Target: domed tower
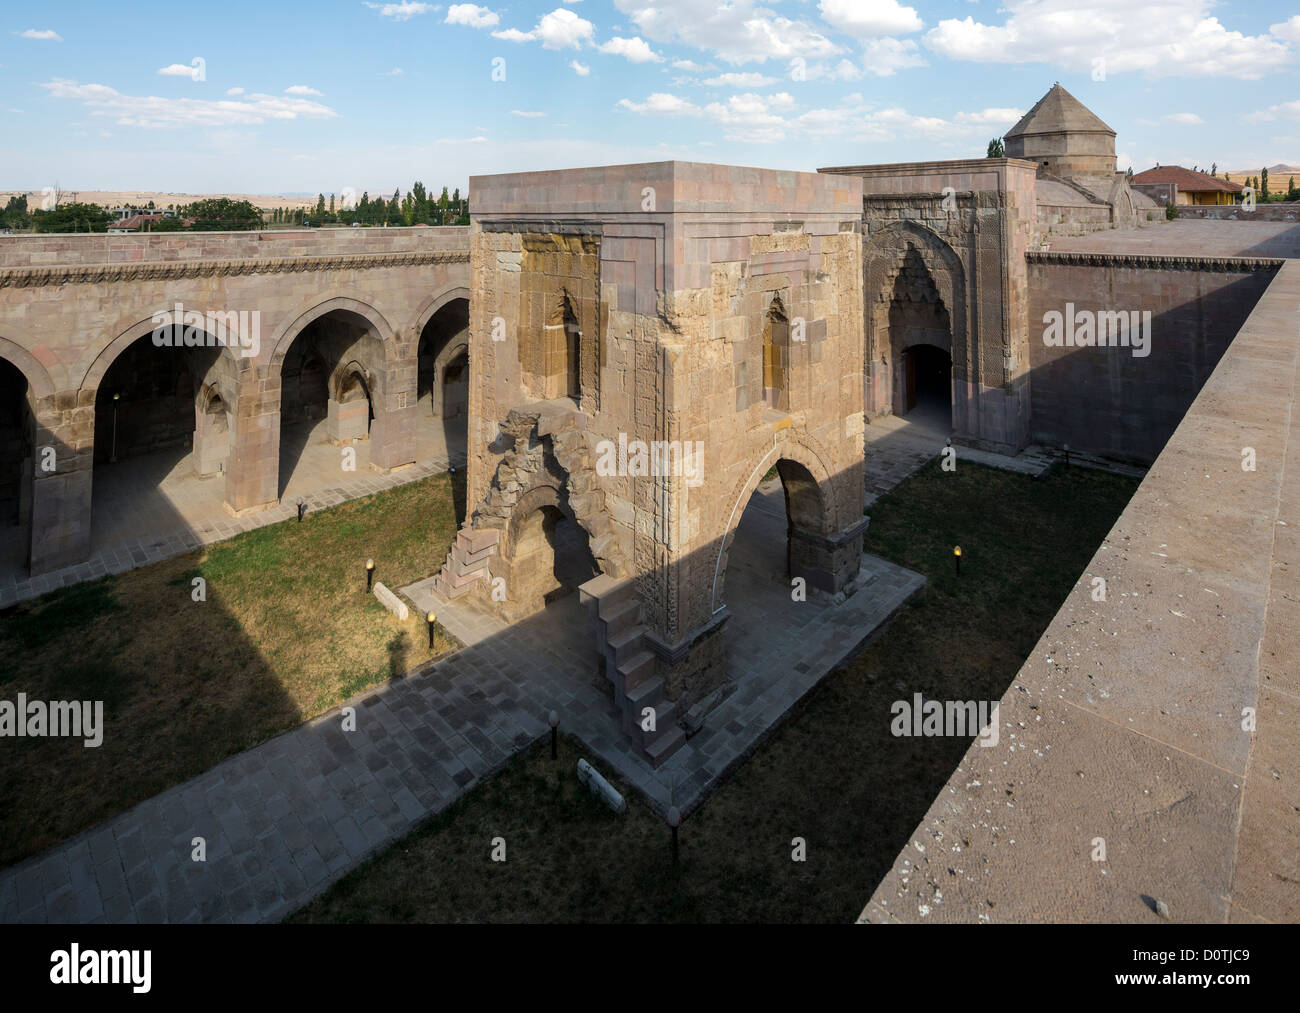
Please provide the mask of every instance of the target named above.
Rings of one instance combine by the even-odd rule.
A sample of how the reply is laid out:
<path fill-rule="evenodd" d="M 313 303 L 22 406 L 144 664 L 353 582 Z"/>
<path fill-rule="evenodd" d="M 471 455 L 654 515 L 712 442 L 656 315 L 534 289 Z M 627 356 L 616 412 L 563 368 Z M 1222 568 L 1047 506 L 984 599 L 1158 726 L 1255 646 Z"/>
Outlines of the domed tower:
<path fill-rule="evenodd" d="M 1040 168 L 1056 176 L 1074 179 L 1112 179 L 1116 171 L 1115 132 L 1057 82 L 1004 137 L 1006 156 L 1035 161 Z"/>

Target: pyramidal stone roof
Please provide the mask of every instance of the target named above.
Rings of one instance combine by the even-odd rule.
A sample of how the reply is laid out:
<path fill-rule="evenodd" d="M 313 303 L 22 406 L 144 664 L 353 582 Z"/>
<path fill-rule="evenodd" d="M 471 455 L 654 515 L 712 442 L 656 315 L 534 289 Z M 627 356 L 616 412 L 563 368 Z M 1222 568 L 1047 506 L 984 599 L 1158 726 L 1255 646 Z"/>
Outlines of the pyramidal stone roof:
<path fill-rule="evenodd" d="M 1114 136 L 1116 132 L 1111 128 L 1057 82 L 1005 136 L 1008 139 L 1027 135 L 1066 132 L 1104 132 Z"/>

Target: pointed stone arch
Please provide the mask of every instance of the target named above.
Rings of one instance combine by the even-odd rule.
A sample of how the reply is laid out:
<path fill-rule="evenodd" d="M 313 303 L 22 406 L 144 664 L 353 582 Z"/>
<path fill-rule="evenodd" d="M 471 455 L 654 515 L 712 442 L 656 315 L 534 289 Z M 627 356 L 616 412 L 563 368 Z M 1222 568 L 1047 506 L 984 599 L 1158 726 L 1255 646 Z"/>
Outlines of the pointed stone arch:
<path fill-rule="evenodd" d="M 932 230 L 914 221 L 901 221 L 888 224 L 873 233 L 865 242 L 864 263 L 866 402 L 868 412 L 878 414 L 893 409 L 898 382 L 899 355 L 906 349 L 891 331 L 890 312 L 900 280 L 907 286 L 932 286 L 931 295 L 944 310 L 936 318 L 947 322 L 954 386 L 965 383 L 968 377 L 976 374 L 976 356 L 969 333 L 970 322 L 965 268 L 962 259 L 949 243 Z M 916 343 L 945 344 L 931 340 Z M 919 299 L 928 293 L 916 292 Z"/>

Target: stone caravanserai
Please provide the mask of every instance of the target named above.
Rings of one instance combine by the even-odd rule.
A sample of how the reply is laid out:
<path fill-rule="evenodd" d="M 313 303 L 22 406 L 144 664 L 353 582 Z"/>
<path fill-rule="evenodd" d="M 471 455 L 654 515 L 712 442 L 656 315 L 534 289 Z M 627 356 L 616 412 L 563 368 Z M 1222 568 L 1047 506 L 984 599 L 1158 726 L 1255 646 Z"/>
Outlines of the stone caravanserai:
<path fill-rule="evenodd" d="M 368 442 L 370 467 L 387 474 L 416 462 L 420 419 L 462 411 L 466 420 L 466 519 L 433 584 L 443 599 L 469 599 L 511 621 L 539 612 L 560 589 L 579 586 L 625 731 L 641 755 L 658 764 L 683 743 L 682 717 L 726 681 L 728 551 L 749 497 L 766 477 L 779 476 L 786 506 L 786 577 L 829 599 L 855 592 L 864 535 L 864 434 L 873 419 L 935 404 L 954 443 L 1011 455 L 1031 444 L 1063 445 L 1139 464 L 1152 462 L 1276 269 L 1272 260 L 1054 254 L 1053 241 L 1103 230 L 1164 225 L 1164 211 L 1116 172 L 1114 132 L 1057 84 L 1006 136 L 1007 157 L 785 171 L 675 161 L 473 177 L 469 228 L 18 238 L 0 244 L 0 375 L 7 413 L 1 434 L 15 463 L 0 496 L 31 576 L 78 565 L 91 553 L 91 498 L 98 464 L 180 434 L 198 474 L 215 475 L 223 508 L 235 517 L 277 505 L 283 497 L 288 419 L 325 419 L 333 443 Z M 1122 308 L 1151 312 L 1156 338 L 1179 368 L 1163 370 L 1132 354 L 1099 359 L 1037 340 L 1043 315 L 1069 305 L 1096 311 L 1099 291 Z M 164 369 L 154 351 L 157 315 L 179 305 L 196 312 L 196 331 L 227 315 L 242 343 L 188 347 Z M 557 556 L 576 532 L 576 577 L 561 577 Z M 134 389 L 132 424 L 119 428 L 115 391 Z"/>

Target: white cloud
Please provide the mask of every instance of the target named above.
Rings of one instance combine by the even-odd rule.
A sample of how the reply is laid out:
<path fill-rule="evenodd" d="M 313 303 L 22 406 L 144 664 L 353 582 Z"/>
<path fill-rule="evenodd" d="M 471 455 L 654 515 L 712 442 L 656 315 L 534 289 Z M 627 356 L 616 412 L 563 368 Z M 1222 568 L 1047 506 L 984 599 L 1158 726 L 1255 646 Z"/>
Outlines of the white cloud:
<path fill-rule="evenodd" d="M 403 0 L 403 2 L 393 3 L 383 3 L 363 2 L 366 7 L 379 11 L 380 15 L 398 21 L 405 21 L 415 16 L 439 10 L 441 6 L 420 2 L 410 2 L 410 0 Z"/>
<path fill-rule="evenodd" d="M 404 69 L 400 67 L 395 67 L 384 76 L 403 76 L 405 73 Z"/>
<path fill-rule="evenodd" d="M 696 0 L 630 0 L 615 0 L 615 6 L 635 23 L 644 37 L 660 43 L 679 43 L 712 53 L 727 63 L 764 62 L 769 59 L 784 61 L 797 57 L 819 59 L 841 54 L 844 50 L 806 21 L 788 19 L 757 5 L 757 0 L 734 0 L 702 4 Z"/>
<path fill-rule="evenodd" d="M 445 144 L 473 144 L 486 143 L 488 139 L 484 136 L 477 136 L 469 138 L 440 138 L 434 143 Z"/>
<path fill-rule="evenodd" d="M 1270 26 L 1270 33 L 1277 38 L 1286 41 L 1300 43 L 1300 15 L 1294 15 L 1284 22 Z"/>
<path fill-rule="evenodd" d="M 571 68 L 580 76 L 588 76 L 590 73 L 590 66 L 582 63 L 575 59 L 570 64 Z"/>
<path fill-rule="evenodd" d="M 1205 122 L 1199 115 L 1189 112 L 1175 113 L 1165 115 L 1164 120 L 1181 125 L 1199 125 Z"/>
<path fill-rule="evenodd" d="M 547 115 L 545 111 L 524 111 L 522 110 L 514 109 L 510 111 L 511 115 L 528 118 L 541 118 Z"/>
<path fill-rule="evenodd" d="M 776 83 L 778 79 L 755 72 L 739 73 L 731 72 L 719 75 L 703 80 L 702 84 L 710 87 L 733 88 L 748 88 L 763 87 Z"/>
<path fill-rule="evenodd" d="M 896 0 L 821 0 L 818 6 L 825 22 L 848 34 L 863 37 L 883 36 L 918 31 L 923 27 L 923 22 L 914 8 L 901 6 Z"/>
<path fill-rule="evenodd" d="M 471 3 L 451 4 L 444 22 L 450 24 L 458 24 L 476 28 L 490 27 L 499 24 L 499 15 L 488 8 Z"/>
<path fill-rule="evenodd" d="M 494 37 L 513 42 L 541 41 L 544 49 L 580 48 L 584 42 L 591 43 L 594 32 L 594 25 L 570 11 L 561 8 L 544 15 L 532 31 L 524 32 L 514 29 L 491 32 Z"/>
<path fill-rule="evenodd" d="M 655 53 L 647 43 L 639 37 L 627 38 L 615 37 L 597 47 L 601 52 L 614 55 L 622 55 L 632 63 L 663 62 L 663 57 Z"/>
<path fill-rule="evenodd" d="M 642 103 L 623 98 L 617 106 L 637 114 L 696 118 L 720 126 L 727 140 L 755 143 L 788 143 L 802 139 L 832 137 L 869 142 L 897 141 L 900 137 L 921 137 L 929 141 L 958 142 L 982 135 L 991 125 L 1011 124 L 1022 115 L 1018 109 L 987 109 L 976 112 L 958 112 L 950 119 L 914 115 L 899 107 L 878 109 L 865 102 L 861 94 L 848 95 L 841 106 L 810 109 L 792 116 L 797 104 L 791 95 L 783 92 L 767 96 L 750 93 L 731 96 L 728 101 L 699 105 L 669 93 L 653 93 Z"/>
<path fill-rule="evenodd" d="M 958 112 L 953 118 L 955 123 L 983 126 L 995 126 L 1004 125 L 1008 127 L 1012 126 L 1025 115 L 1025 111 L 1014 108 L 987 108 L 981 111 L 969 113 L 965 112 Z"/>
<path fill-rule="evenodd" d="M 101 84 L 82 84 L 66 79 L 55 79 L 41 85 L 52 97 L 82 101 L 92 116 L 112 118 L 118 125 L 157 128 L 200 126 L 206 127 L 255 124 L 304 118 L 333 118 L 338 114 L 322 104 L 301 98 L 288 98 L 263 94 L 253 94 L 239 100 L 208 100 L 126 95 Z"/>
<path fill-rule="evenodd" d="M 1296 100 L 1273 105 L 1265 109 L 1247 115 L 1245 119 L 1249 122 L 1253 123 L 1273 121 L 1279 118 L 1300 120 L 1300 100 Z"/>
<path fill-rule="evenodd" d="M 157 71 L 157 75 L 166 76 L 186 77 L 193 78 L 195 72 L 195 68 L 186 64 L 172 64 L 161 68 Z"/>
<path fill-rule="evenodd" d="M 702 72 L 707 70 L 716 69 L 713 65 L 701 65 L 690 59 L 680 59 L 672 61 L 672 68 L 693 72 Z"/>
<path fill-rule="evenodd" d="M 236 96 L 243 95 L 245 91 L 244 87 L 233 87 L 226 90 L 225 94 L 228 96 Z"/>
<path fill-rule="evenodd" d="M 294 85 L 285 89 L 285 94 L 301 96 L 322 96 L 321 92 L 315 89 L 305 85 Z"/>
<path fill-rule="evenodd" d="M 871 39 L 864 48 L 864 60 L 863 65 L 868 72 L 881 77 L 893 76 L 898 70 L 928 65 L 921 55 L 916 42 L 911 40 L 901 40 L 893 38 Z"/>
<path fill-rule="evenodd" d="M 1107 74 L 1141 71 L 1150 76 L 1228 76 L 1252 80 L 1291 61 L 1292 52 L 1286 43 L 1271 35 L 1248 36 L 1225 28 L 1215 17 L 1206 16 L 1215 0 L 1164 0 L 1145 6 L 1126 0 L 1089 0 L 1085 7 L 1079 0 L 1008 0 L 1000 12 L 1007 16 L 1001 25 L 984 24 L 971 17 L 943 20 L 923 37 L 926 47 L 948 58 L 990 63 L 1047 63 L 1071 71 L 1092 70 L 1096 58 L 1104 59 Z"/>
<path fill-rule="evenodd" d="M 52 30 L 44 30 L 28 29 L 21 32 L 12 33 L 28 39 L 63 42 L 62 37 Z"/>

